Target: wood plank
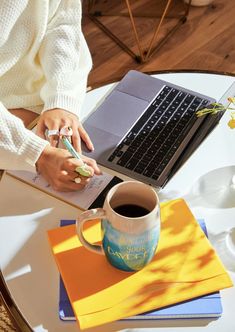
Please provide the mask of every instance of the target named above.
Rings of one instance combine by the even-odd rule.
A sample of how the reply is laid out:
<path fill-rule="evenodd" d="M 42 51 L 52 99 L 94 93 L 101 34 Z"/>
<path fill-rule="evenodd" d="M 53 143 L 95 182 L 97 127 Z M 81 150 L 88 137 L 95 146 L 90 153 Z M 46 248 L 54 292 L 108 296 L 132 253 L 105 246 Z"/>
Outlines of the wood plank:
<path fill-rule="evenodd" d="M 187 22 L 181 26 L 153 56 L 147 63 L 139 64 L 127 54 L 113 41 L 98 28 L 86 15 L 87 12 L 86 1 L 83 1 L 83 31 L 91 52 L 93 60 L 93 68 L 89 76 L 88 84 L 94 86 L 119 79 L 130 69 L 135 69 L 146 72 L 181 69 L 208 70 L 235 73 L 235 0 L 215 0 L 212 5 L 201 7 L 191 7 Z M 128 17 L 116 17 L 112 16 L 104 18 L 106 23 L 126 42 L 136 50 L 136 48 Z M 136 23 L 142 38 L 143 45 L 148 43 L 152 36 L 153 29 L 156 19 L 148 18 L 136 18 Z M 131 2 L 135 7 L 135 14 L 147 13 L 148 15 L 152 13 L 157 13 L 157 4 L 163 4 L 165 0 L 132 0 Z M 125 5 L 125 1 L 119 0 L 106 1 L 104 0 L 96 0 L 96 6 L 100 8 L 105 12 L 126 12 Z M 171 9 L 171 14 L 178 14 L 182 5 L 182 0 L 175 0 L 174 5 Z M 163 35 L 169 28 L 173 21 L 172 19 L 167 21 L 162 30 Z"/>

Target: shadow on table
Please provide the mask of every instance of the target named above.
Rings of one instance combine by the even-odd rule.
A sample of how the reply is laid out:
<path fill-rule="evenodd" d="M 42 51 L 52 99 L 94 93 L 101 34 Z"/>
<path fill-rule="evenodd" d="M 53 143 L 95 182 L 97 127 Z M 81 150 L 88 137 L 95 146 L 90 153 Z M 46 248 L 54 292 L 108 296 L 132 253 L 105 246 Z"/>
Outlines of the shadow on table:
<path fill-rule="evenodd" d="M 20 304 L 20 308 L 26 315 L 26 319 L 31 322 L 34 331 L 44 331 L 55 332 L 55 327 L 54 325 L 57 320 L 56 327 L 56 332 L 64 332 L 66 327 L 66 332 L 75 332 L 78 328 L 76 323 L 60 321 L 58 315 L 59 278 L 57 268 L 52 255 L 48 254 L 51 250 L 47 238 L 47 230 L 58 226 L 61 215 L 66 215 L 66 211 L 62 209 L 57 211 L 53 224 L 48 222 L 48 216 L 51 212 L 51 208 L 45 208 L 45 203 L 38 210 L 33 212 L 31 207 L 32 215 L 24 215 L 26 209 L 22 207 L 22 211 L 17 210 L 17 216 L 9 220 L 9 230 L 14 228 L 15 223 L 17 223 L 17 217 L 21 218 L 24 217 L 24 224 L 30 222 L 32 228 L 27 239 L 15 254 L 4 270 L 4 274 L 7 278 L 8 285 L 14 295 L 15 302 Z M 176 319 L 174 320 L 162 320 L 148 321 L 147 326 L 149 328 L 185 327 L 204 326 L 210 323 L 212 319 Z M 111 324 L 107 324 L 99 327 L 85 330 L 88 332 L 110 332 L 120 330 L 138 329 L 146 327 L 146 321 L 133 321 L 131 322 L 124 321 Z M 43 309 L 43 319 L 47 322 L 47 326 L 41 326 L 40 313 Z M 28 301 L 22 300 L 26 297 Z M 13 216 L 15 211 L 11 211 Z M 10 235 L 8 240 L 11 241 Z M 45 270 L 44 274 L 40 273 Z M 44 277 L 38 278 L 39 275 Z M 23 215 L 19 215 L 20 211 Z"/>
<path fill-rule="evenodd" d="M 158 193 L 160 201 L 164 201 L 174 199 L 181 197 L 187 201 L 190 202 L 190 206 L 195 207 L 211 208 L 216 209 L 220 209 L 235 208 L 235 165 L 230 165 L 232 166 L 228 166 L 216 169 L 204 174 L 194 182 L 192 186 L 189 191 L 184 194 L 179 194 L 179 191 L 173 190 L 167 190 L 167 185 L 163 190 Z"/>
<path fill-rule="evenodd" d="M 200 177 L 193 185 L 189 192 L 184 196 L 184 199 L 190 201 L 192 206 L 200 206 L 206 208 L 217 208 L 221 209 L 234 208 L 235 206 L 235 165 L 232 165 L 221 168 L 216 169 L 209 172 Z"/>

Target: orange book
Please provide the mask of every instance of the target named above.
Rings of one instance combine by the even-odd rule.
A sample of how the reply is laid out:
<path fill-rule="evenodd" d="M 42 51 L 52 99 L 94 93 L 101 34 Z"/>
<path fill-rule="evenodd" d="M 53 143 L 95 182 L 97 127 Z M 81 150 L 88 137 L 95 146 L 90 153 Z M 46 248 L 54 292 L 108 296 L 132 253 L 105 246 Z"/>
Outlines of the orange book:
<path fill-rule="evenodd" d="M 184 200 L 178 199 L 161 204 L 161 229 L 160 240 L 153 260 L 143 269 L 137 272 L 124 272 L 113 267 L 109 264 L 104 256 L 93 253 L 84 248 L 78 239 L 74 225 L 58 228 L 48 231 L 49 241 L 77 320 L 81 329 L 89 328 L 152 310 L 217 291 L 232 286 L 232 282 L 222 263 L 192 214 Z M 101 240 L 100 221 L 89 222 L 84 233 L 90 242 L 97 242 Z"/>

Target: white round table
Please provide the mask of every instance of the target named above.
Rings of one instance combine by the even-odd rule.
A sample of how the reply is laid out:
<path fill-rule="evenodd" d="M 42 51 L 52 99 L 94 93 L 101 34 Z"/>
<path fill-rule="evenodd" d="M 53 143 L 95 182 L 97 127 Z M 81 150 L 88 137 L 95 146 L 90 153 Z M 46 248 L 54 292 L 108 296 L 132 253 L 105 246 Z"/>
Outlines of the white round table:
<path fill-rule="evenodd" d="M 80 210 L 5 174 L 2 178 L 0 184 L 0 266 L 2 274 L 1 291 L 5 298 L 6 303 L 23 331 L 78 332 L 78 325 L 73 322 L 62 322 L 58 315 L 58 297 L 59 275 L 47 238 L 47 230 L 57 227 L 60 219 L 75 219 Z M 181 197 L 185 198 L 196 218 L 204 218 L 209 232 L 209 238 L 227 268 L 231 277 L 235 282 L 235 258 L 228 254 L 226 243 L 233 249 L 235 240 L 234 233 L 228 233 L 235 229 L 235 186 L 232 182 L 232 177 L 235 173 L 235 130 L 231 130 L 227 125 L 229 118 L 229 113 L 224 115 L 216 128 L 174 176 L 166 186 L 159 194 L 161 200 L 166 200 Z M 221 291 L 223 310 L 222 317 L 209 323 L 202 319 L 153 321 L 117 322 L 91 330 L 97 332 L 126 330 L 139 331 L 157 331 L 161 327 L 170 332 L 187 331 L 191 330 L 198 331 L 229 332 L 235 332 L 234 308 L 235 298 L 235 289 L 234 287 Z M 219 99 L 235 80 L 234 76 L 205 73 L 197 73 L 168 73 L 155 75 L 162 79 Z M 87 93 L 83 109 L 83 117 L 94 109 L 112 87 L 112 83 Z M 115 173 L 105 168 L 105 172 Z"/>

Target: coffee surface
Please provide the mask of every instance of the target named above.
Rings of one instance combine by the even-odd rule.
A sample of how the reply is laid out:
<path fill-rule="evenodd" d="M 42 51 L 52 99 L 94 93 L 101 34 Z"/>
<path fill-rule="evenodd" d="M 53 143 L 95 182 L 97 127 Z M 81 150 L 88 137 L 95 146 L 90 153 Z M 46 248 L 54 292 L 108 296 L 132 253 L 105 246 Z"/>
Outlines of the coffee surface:
<path fill-rule="evenodd" d="M 114 211 L 119 214 L 126 217 L 132 218 L 136 218 L 141 217 L 147 215 L 150 211 L 147 209 L 141 206 L 133 204 L 123 204 L 125 205 L 121 205 L 114 208 Z"/>

